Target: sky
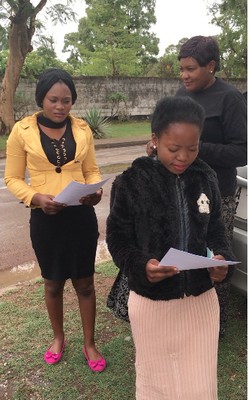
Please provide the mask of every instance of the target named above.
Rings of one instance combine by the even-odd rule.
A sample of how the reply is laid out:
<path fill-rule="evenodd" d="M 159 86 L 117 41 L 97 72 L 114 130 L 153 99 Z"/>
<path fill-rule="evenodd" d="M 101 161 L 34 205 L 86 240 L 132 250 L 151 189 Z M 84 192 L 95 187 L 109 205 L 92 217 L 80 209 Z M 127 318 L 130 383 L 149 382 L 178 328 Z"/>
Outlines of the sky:
<path fill-rule="evenodd" d="M 159 47 L 160 51 L 159 56 L 163 55 L 165 48 L 172 44 L 176 45 L 179 41 L 181 39 L 185 37 L 189 38 L 196 35 L 212 36 L 220 33 L 219 28 L 211 24 L 211 16 L 208 15 L 207 7 L 213 4 L 215 0 L 173 0 L 169 1 L 165 0 L 156 0 L 156 4 L 155 13 L 157 22 L 152 28 L 152 30 L 160 40 Z M 52 27 L 54 26 L 47 26 L 47 32 L 54 36 L 55 47 L 58 57 L 65 60 L 67 56 L 61 52 L 64 42 L 64 34 L 77 31 L 78 23 L 67 23 L 67 25 Z M 75 3 L 74 9 L 77 14 L 79 19 L 85 15 L 85 2 L 82 0 L 77 0 Z M 61 0 L 62 5 L 66 3 L 66 0 Z"/>

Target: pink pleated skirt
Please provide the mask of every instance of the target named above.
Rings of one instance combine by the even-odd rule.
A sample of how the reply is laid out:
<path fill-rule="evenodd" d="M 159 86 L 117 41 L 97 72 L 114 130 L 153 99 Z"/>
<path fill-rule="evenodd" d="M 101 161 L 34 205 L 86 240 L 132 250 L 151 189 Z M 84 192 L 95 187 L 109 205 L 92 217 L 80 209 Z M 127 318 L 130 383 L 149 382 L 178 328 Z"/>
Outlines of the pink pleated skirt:
<path fill-rule="evenodd" d="M 219 305 L 215 289 L 212 289 L 198 296 L 191 296 L 169 301 L 154 301 L 136 294 L 131 290 L 128 303 L 129 316 L 136 353 L 136 400 L 217 400 L 217 362 L 219 327 Z"/>

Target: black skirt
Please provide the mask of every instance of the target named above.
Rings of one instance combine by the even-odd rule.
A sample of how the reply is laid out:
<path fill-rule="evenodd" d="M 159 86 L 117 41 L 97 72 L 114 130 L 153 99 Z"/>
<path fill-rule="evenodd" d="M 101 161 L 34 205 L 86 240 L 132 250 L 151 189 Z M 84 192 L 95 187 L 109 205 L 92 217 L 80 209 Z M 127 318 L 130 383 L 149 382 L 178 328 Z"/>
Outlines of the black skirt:
<path fill-rule="evenodd" d="M 72 206 L 64 209 L 56 215 L 47 215 L 40 209 L 32 209 L 30 217 L 30 235 L 32 244 L 41 270 L 41 274 L 43 278 L 53 280 L 78 279 L 94 275 L 94 270 L 97 242 L 99 234 L 97 220 L 94 207 L 82 205 L 84 206 Z"/>

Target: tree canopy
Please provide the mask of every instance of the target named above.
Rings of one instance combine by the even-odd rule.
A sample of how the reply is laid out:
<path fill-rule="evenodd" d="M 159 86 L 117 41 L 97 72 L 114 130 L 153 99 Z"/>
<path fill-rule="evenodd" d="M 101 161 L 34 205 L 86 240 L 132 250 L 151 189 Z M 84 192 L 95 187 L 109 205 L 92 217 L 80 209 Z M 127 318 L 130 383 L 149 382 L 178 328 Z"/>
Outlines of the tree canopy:
<path fill-rule="evenodd" d="M 177 57 L 180 45 L 188 38 L 181 39 L 177 45 L 168 46 L 163 57 L 158 58 L 159 46 L 159 39 L 150 30 L 156 22 L 155 11 L 155 0 L 85 0 L 86 6 L 86 16 L 79 21 L 78 31 L 67 34 L 65 38 L 63 52 L 69 52 L 68 63 L 63 62 L 56 57 L 53 39 L 45 29 L 45 25 L 38 18 L 43 12 L 52 23 L 65 23 L 70 20 L 76 20 L 76 14 L 73 10 L 75 0 L 68 0 L 64 7 L 59 1 L 37 0 L 35 6 L 31 0 L 0 0 L 0 75 L 4 75 L 0 87 L 0 133 L 8 133 L 14 124 L 14 97 L 20 76 L 27 77 L 35 77 L 46 68 L 53 66 L 63 68 L 75 75 L 134 76 L 156 76 L 168 78 L 177 78 L 179 74 L 179 67 Z M 245 79 L 247 72 L 247 0 L 220 0 L 208 7 L 208 11 L 212 18 L 211 22 L 221 28 L 221 33 L 216 37 L 221 51 L 222 68 L 221 75 L 228 79 L 241 78 Z"/>
<path fill-rule="evenodd" d="M 212 7 L 209 7 L 209 11 L 212 16 L 212 23 L 220 27 L 222 31 L 217 37 L 221 53 L 221 59 L 222 63 L 221 67 L 224 74 L 227 78 L 246 78 L 247 74 L 247 0 L 224 0 L 220 2 L 214 3 Z"/>
<path fill-rule="evenodd" d="M 83 73 L 89 75 L 104 75 L 108 76 L 137 75 L 143 75 L 149 62 L 158 54 L 159 50 L 158 46 L 159 40 L 150 30 L 151 26 L 156 23 L 155 12 L 155 1 L 147 0 L 86 0 L 86 17 L 82 18 L 79 23 L 78 32 L 71 33 L 66 35 L 65 42 L 64 51 L 70 51 L 70 56 L 68 62 L 74 64 L 81 61 Z"/>
<path fill-rule="evenodd" d="M 8 41 L 8 52 L 5 71 L 2 83 L 0 87 L 0 132 L 9 132 L 14 123 L 14 99 L 15 93 L 26 57 L 33 49 L 32 42 L 36 27 L 40 24 L 37 17 L 41 11 L 46 9 L 46 16 L 50 18 L 54 22 L 64 23 L 68 20 L 75 18 L 75 14 L 69 5 L 73 5 L 74 0 L 68 1 L 66 7 L 57 2 L 52 5 L 47 6 L 47 0 L 40 0 L 35 7 L 30 0 L 0 0 L 0 14 L 1 24 L 0 38 L 2 41 L 2 48 L 6 48 L 6 38 Z"/>

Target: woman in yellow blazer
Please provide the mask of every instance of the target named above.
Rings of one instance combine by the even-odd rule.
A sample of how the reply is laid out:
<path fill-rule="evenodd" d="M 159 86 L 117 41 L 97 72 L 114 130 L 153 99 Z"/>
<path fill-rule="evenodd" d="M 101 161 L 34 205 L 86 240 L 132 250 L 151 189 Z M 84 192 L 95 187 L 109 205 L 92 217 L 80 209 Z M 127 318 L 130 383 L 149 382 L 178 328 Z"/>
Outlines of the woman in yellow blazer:
<path fill-rule="evenodd" d="M 70 111 L 77 98 L 74 82 L 71 77 L 66 71 L 52 68 L 43 72 L 39 79 L 36 89 L 36 103 L 43 110 L 16 123 L 7 141 L 7 151 L 5 177 L 5 182 L 9 190 L 21 201 L 27 206 L 31 208 L 30 221 L 30 238 L 44 279 L 45 291 L 45 300 L 54 336 L 51 345 L 44 355 L 44 360 L 49 364 L 54 364 L 60 361 L 66 344 L 63 326 L 63 296 L 65 281 L 71 279 L 78 297 L 84 337 L 83 353 L 91 369 L 96 372 L 102 372 L 106 366 L 106 361 L 95 346 L 94 335 L 96 304 L 94 285 L 94 268 L 98 234 L 98 227 L 94 207 L 101 199 L 102 189 L 92 195 L 79 199 L 80 206 L 67 206 L 53 200 L 56 195 L 69 184 L 72 180 L 89 184 L 101 181 L 99 169 L 96 163 L 93 136 L 89 127 L 85 122 L 70 115 Z M 30 177 L 27 181 L 26 172 Z"/>

